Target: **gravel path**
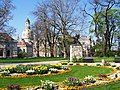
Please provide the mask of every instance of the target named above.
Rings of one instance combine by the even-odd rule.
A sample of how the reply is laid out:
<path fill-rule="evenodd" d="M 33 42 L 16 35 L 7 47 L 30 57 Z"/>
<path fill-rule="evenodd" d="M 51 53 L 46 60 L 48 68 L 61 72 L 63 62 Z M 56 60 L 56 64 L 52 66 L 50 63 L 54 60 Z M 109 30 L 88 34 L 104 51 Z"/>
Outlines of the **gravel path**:
<path fill-rule="evenodd" d="M 10 66 L 14 65 L 14 66 L 22 64 L 22 65 L 33 64 L 53 64 L 62 62 L 67 61 L 69 60 L 59 60 L 57 61 L 50 61 L 40 62 L 36 62 L 22 63 L 0 63 L 0 67 Z M 101 64 L 102 66 L 102 63 L 100 62 L 96 63 L 80 63 L 83 64 L 93 65 L 93 66 L 97 64 Z M 120 63 L 118 63 L 110 62 L 111 66 L 112 65 L 120 66 Z"/>
<path fill-rule="evenodd" d="M 22 65 L 33 64 L 53 64 L 63 62 L 68 60 L 59 60 L 57 61 L 51 61 L 39 62 L 35 62 L 23 63 L 0 63 L 0 67 L 10 66 L 14 66 L 22 64 Z"/>

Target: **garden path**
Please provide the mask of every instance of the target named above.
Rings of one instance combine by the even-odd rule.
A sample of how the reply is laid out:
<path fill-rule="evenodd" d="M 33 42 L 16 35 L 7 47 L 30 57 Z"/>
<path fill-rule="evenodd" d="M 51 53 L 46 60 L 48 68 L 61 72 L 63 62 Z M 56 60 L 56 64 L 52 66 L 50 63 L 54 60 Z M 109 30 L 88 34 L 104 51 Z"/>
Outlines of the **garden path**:
<path fill-rule="evenodd" d="M 0 63 L 0 67 L 13 66 L 20 65 L 20 64 L 24 65 L 33 64 L 53 64 L 63 62 L 68 61 L 66 60 L 60 60 L 56 61 L 51 61 L 39 62 L 35 62 L 23 63 Z"/>

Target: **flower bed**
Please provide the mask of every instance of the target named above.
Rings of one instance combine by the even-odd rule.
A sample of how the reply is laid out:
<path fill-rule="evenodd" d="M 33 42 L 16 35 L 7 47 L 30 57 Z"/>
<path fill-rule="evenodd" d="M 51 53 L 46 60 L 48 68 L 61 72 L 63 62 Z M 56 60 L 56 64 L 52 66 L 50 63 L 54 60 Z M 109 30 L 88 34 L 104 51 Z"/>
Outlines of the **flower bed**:
<path fill-rule="evenodd" d="M 96 86 L 101 85 L 107 83 L 113 82 L 117 80 L 120 80 L 119 78 L 118 78 L 114 80 L 112 80 L 109 78 L 107 77 L 110 76 L 112 74 L 116 73 L 117 71 L 116 69 L 112 68 L 114 71 L 112 73 L 108 74 L 98 74 L 98 75 L 99 77 L 94 77 L 92 76 L 88 76 L 81 80 L 77 78 L 72 77 L 65 80 L 65 81 L 59 83 L 55 83 L 54 82 L 55 86 L 54 88 L 58 88 L 58 85 L 60 89 L 64 89 L 63 88 L 67 90 L 78 89 L 84 88 L 92 86 Z M 63 67 L 59 65 L 54 65 L 56 66 L 52 65 L 46 66 L 47 65 L 44 65 L 40 66 L 30 66 L 32 69 L 25 71 L 25 73 L 22 73 L 20 77 L 20 75 L 10 76 L 0 76 L 2 77 L 9 78 L 7 77 L 12 78 L 26 77 L 39 76 L 44 76 L 49 75 L 62 74 L 66 72 L 70 72 L 72 70 L 70 69 L 65 68 L 67 67 Z M 37 89 L 44 87 L 42 86 L 30 86 L 26 87 L 21 87 L 21 90 L 24 90 L 26 88 L 31 88 L 35 89 L 33 88 L 39 88 Z M 42 69 L 43 70 L 48 70 L 46 75 L 46 72 L 44 75 L 43 71 L 41 75 L 41 73 L 38 73 L 36 75 L 35 70 L 37 70 L 37 72 L 40 72 L 38 71 Z M 111 68 L 109 67 L 101 67 L 104 68 Z M 7 70 L 11 69 L 7 67 Z M 100 77 L 101 78 L 103 79 L 100 79 L 98 78 Z M 48 81 L 44 81 L 42 82 L 46 82 Z M 54 67 L 59 66 L 56 68 Z M 1 88 L 0 90 L 2 90 Z M 64 68 L 66 69 L 63 69 Z M 52 73 L 49 73 L 50 72 Z M 48 85 L 49 87 L 49 84 Z"/>
<path fill-rule="evenodd" d="M 74 90 L 86 88 L 93 86 L 97 86 L 107 84 L 113 82 L 117 82 L 115 81 L 120 80 L 120 78 L 115 78 L 117 79 L 113 80 L 107 77 L 110 75 L 116 73 L 117 70 L 113 68 L 111 69 L 115 70 L 111 73 L 107 74 L 101 74 L 97 75 L 100 76 L 98 77 L 88 76 L 81 80 L 77 78 L 71 77 L 73 78 L 69 78 L 62 82 L 57 83 L 58 87 L 59 85 L 59 90 L 64 90 L 62 89 L 67 90 Z M 104 68 L 111 68 L 109 67 L 101 67 Z M 100 81 L 99 78 L 100 77 L 102 77 L 102 78 Z M 52 90 L 51 88 L 50 90 Z"/>
<path fill-rule="evenodd" d="M 0 78 L 21 78 L 25 77 L 40 76 L 45 76 L 49 75 L 62 74 L 68 72 L 72 71 L 71 70 L 70 68 L 64 67 L 60 64 L 53 64 L 51 65 L 36 65 L 38 66 L 32 65 L 23 65 L 11 66 L 3 68 L 0 69 Z"/>

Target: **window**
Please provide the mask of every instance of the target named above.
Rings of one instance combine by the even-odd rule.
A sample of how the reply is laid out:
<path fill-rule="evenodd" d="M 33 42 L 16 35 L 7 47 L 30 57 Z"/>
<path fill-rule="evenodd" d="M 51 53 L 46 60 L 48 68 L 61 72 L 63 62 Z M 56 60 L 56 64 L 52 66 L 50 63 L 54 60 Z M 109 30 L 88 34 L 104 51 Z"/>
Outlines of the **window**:
<path fill-rule="evenodd" d="M 25 52 L 25 49 L 23 49 L 23 52 Z"/>
<path fill-rule="evenodd" d="M 0 49 L 0 56 L 3 56 L 3 49 Z"/>

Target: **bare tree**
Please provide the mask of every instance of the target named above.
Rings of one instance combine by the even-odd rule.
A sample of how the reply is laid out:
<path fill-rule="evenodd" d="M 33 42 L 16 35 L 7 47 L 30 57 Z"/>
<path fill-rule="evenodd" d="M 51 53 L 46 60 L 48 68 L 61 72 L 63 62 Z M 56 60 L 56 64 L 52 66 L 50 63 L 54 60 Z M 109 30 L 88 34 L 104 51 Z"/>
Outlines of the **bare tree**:
<path fill-rule="evenodd" d="M 57 18 L 54 27 L 55 25 L 55 28 L 59 30 L 62 37 L 61 36 L 62 42 L 61 40 L 62 44 L 62 45 L 64 56 L 65 59 L 68 55 L 68 49 L 67 45 L 68 47 L 67 41 L 69 40 L 67 40 L 70 35 L 70 33 L 72 33 L 75 29 L 77 26 L 79 21 L 78 21 L 80 18 L 80 12 L 78 11 L 78 7 L 77 7 L 79 3 L 78 0 L 68 0 L 70 1 L 66 0 L 52 0 L 52 5 L 51 7 L 53 11 L 55 14 L 56 18 Z M 79 16 L 78 14 L 79 12 Z"/>
<path fill-rule="evenodd" d="M 79 1 L 77 0 L 51 0 L 53 1 L 49 0 L 43 0 L 45 1 L 41 4 L 40 2 L 37 7 L 37 8 L 34 13 L 34 14 L 37 18 L 37 22 L 38 21 L 42 22 L 42 26 L 41 26 L 45 33 L 44 32 L 44 37 L 48 44 L 50 49 L 51 57 L 55 56 L 55 49 L 54 49 L 57 45 L 58 43 L 62 44 L 61 47 L 62 45 L 62 50 L 64 54 L 64 58 L 66 58 L 68 56 L 70 40 L 68 39 L 70 39 L 72 34 L 75 35 L 72 33 L 78 31 L 78 28 L 80 26 L 80 22 L 84 23 L 83 22 L 83 19 L 80 18 L 82 17 L 79 7 Z M 80 32 L 76 33 L 78 34 Z M 83 24 L 82 25 L 83 27 Z"/>
<path fill-rule="evenodd" d="M 41 4 L 39 3 L 37 7 L 37 10 L 32 13 L 37 17 L 37 22 L 41 22 L 40 23 L 36 25 L 40 28 L 41 32 L 41 37 L 38 38 L 41 39 L 42 43 L 44 46 L 45 52 L 45 56 L 47 56 L 48 48 L 49 45 L 49 49 L 51 57 L 52 57 L 56 56 L 54 54 L 54 50 L 55 42 L 56 32 L 55 31 L 57 30 L 53 29 L 53 28 L 51 24 L 52 24 L 52 20 L 51 22 L 52 19 L 49 14 L 52 13 L 47 10 L 49 10 L 49 9 L 47 5 L 47 3 L 43 3 Z M 52 14 L 50 15 L 54 16 Z"/>
<path fill-rule="evenodd" d="M 33 26 L 32 25 L 33 33 L 35 35 L 33 35 L 35 43 L 34 41 L 34 52 L 37 52 L 37 57 L 39 57 L 39 51 L 40 41 L 40 37 L 41 31 L 39 25 L 38 27 L 38 22 L 35 22 Z"/>
<path fill-rule="evenodd" d="M 12 19 L 11 10 L 12 10 L 16 7 L 13 6 L 11 1 L 13 0 L 0 0 L 0 31 L 3 32 L 7 33 L 12 34 L 15 32 L 15 28 L 14 28 L 10 26 L 8 26 L 9 19 L 10 21 Z"/>

